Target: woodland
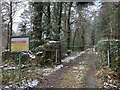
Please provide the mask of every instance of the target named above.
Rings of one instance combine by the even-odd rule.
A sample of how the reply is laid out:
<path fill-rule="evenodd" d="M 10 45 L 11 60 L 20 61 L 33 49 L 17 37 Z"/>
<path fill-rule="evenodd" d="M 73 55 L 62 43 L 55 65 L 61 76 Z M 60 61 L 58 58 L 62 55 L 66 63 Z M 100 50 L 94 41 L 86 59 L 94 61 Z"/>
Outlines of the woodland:
<path fill-rule="evenodd" d="M 120 2 L 103 2 L 100 0 L 96 0 L 92 2 L 51 2 L 36 2 L 20 1 L 14 2 L 10 1 L 2 0 L 1 7 L 1 11 L 2 21 L 0 33 L 2 37 L 0 40 L 2 41 L 2 45 L 0 47 L 2 49 L 1 56 L 2 63 L 0 65 L 0 69 L 2 69 L 2 88 L 5 88 L 5 86 L 14 87 L 16 88 L 21 86 L 20 82 L 17 78 L 17 71 L 16 67 L 18 66 L 18 53 L 14 52 L 11 52 L 11 36 L 29 37 L 29 51 L 22 52 L 21 63 L 21 81 L 25 78 L 29 79 L 29 81 L 37 78 L 39 82 L 43 80 L 42 71 L 34 71 L 37 69 L 38 70 L 47 68 L 51 68 L 63 65 L 62 67 L 64 67 L 63 63 L 63 59 L 72 55 L 78 53 L 86 50 L 92 48 L 94 52 L 96 52 L 95 56 L 97 57 L 95 64 L 96 66 L 96 76 L 98 83 L 97 88 L 120 88 L 120 80 L 119 82 L 120 75 L 120 71 L 119 73 L 120 67 Z M 7 69 L 6 67 L 11 67 L 11 69 Z M 37 72 L 41 73 L 37 74 Z"/>

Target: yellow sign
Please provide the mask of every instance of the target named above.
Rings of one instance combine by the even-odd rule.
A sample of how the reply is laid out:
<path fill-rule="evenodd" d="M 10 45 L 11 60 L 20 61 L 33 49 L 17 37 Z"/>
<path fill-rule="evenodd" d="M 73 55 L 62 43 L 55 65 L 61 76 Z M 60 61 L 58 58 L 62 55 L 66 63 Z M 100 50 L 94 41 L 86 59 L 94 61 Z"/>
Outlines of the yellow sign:
<path fill-rule="evenodd" d="M 12 38 L 11 39 L 11 51 L 19 52 L 20 51 L 28 51 L 29 49 L 29 38 L 27 37 L 23 38 L 17 37 L 16 38 L 14 37 Z"/>

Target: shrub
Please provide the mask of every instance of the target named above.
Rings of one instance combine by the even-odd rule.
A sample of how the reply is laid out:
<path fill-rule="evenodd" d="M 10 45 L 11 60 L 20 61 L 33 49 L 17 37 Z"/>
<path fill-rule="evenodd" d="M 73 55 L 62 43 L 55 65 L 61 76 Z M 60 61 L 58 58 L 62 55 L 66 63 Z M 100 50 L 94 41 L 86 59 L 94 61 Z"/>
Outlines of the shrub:
<path fill-rule="evenodd" d="M 119 40 L 113 39 L 104 39 L 106 38 L 102 39 L 98 42 L 96 46 L 98 54 L 99 61 L 101 58 L 102 60 L 102 65 L 106 65 L 107 63 L 107 52 L 108 48 L 110 51 L 110 56 L 111 64 L 113 67 L 117 67 L 118 65 L 118 59 L 117 61 L 118 55 L 118 44 Z M 109 49 L 109 45 L 110 45 L 110 49 Z"/>

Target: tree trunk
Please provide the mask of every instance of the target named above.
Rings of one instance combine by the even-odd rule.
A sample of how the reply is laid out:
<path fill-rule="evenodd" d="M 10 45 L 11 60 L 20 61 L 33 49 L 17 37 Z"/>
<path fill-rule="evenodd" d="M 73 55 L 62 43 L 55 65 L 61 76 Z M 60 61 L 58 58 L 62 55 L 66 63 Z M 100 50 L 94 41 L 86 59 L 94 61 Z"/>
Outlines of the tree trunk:
<path fill-rule="evenodd" d="M 59 5 L 59 12 L 58 25 L 59 26 L 58 29 L 58 34 L 57 37 L 58 35 L 57 40 L 60 41 L 60 35 L 61 23 L 62 11 L 62 2 L 60 2 Z M 58 60 L 57 64 L 61 64 L 61 43 L 59 43 L 58 48 L 59 48 L 58 51 Z"/>
<path fill-rule="evenodd" d="M 1 4 L 1 0 L 0 2 L 0 67 L 2 64 L 2 48 L 3 50 L 2 41 L 2 24 L 1 21 L 2 23 L 1 11 L 1 7 L 2 9 Z M 0 85 L 2 85 L 2 70 L 0 68 Z"/>
<path fill-rule="evenodd" d="M 82 46 L 82 50 L 86 49 L 85 48 L 85 32 L 84 27 L 83 25 L 82 37 L 82 44 L 83 42 Z"/>
<path fill-rule="evenodd" d="M 74 50 L 74 46 L 76 37 L 77 35 L 78 29 L 76 29 L 75 34 L 73 38 L 73 47 L 72 45 L 73 48 L 72 49 Z"/>
<path fill-rule="evenodd" d="M 93 47 L 95 44 L 95 29 L 93 29 L 91 34 L 92 34 L 91 36 L 92 42 Z"/>
<path fill-rule="evenodd" d="M 9 21 L 8 23 L 7 30 L 8 28 L 7 35 L 7 51 L 10 47 L 10 36 L 9 32 L 10 34 L 9 27 Z"/>
<path fill-rule="evenodd" d="M 50 21 L 51 18 L 50 13 L 50 2 L 46 3 L 48 4 L 47 9 L 47 28 L 48 26 L 47 31 L 47 39 L 50 33 L 50 26 L 51 28 Z"/>
<path fill-rule="evenodd" d="M 34 2 L 33 5 L 34 9 L 34 13 L 33 26 L 34 33 L 35 39 L 41 41 L 39 42 L 35 42 L 34 44 L 35 46 L 33 47 L 36 47 L 43 44 L 42 37 L 42 22 L 43 10 L 43 6 L 42 2 Z"/>
<path fill-rule="evenodd" d="M 12 0 L 10 3 L 10 36 L 12 36 L 12 27 L 13 23 L 12 16 Z"/>
<path fill-rule="evenodd" d="M 64 7 L 64 11 L 63 20 L 63 26 L 64 36 L 64 40 L 68 39 L 67 38 L 66 35 L 67 37 L 66 33 L 67 27 L 66 23 L 67 13 L 66 15 L 67 7 L 65 3 Z"/>
<path fill-rule="evenodd" d="M 13 33 L 12 28 L 13 24 L 12 11 L 12 1 L 10 1 L 10 15 L 9 16 L 10 20 L 8 24 L 8 39 L 9 37 L 8 42 L 8 47 L 10 50 L 11 46 L 10 43 L 10 39 Z M 10 27 L 9 25 L 10 22 Z"/>
<path fill-rule="evenodd" d="M 69 51 L 70 47 L 71 36 L 70 23 L 70 16 L 71 12 L 70 14 L 71 10 L 72 2 L 70 2 L 69 10 L 68 11 L 67 24 L 67 48 Z"/>

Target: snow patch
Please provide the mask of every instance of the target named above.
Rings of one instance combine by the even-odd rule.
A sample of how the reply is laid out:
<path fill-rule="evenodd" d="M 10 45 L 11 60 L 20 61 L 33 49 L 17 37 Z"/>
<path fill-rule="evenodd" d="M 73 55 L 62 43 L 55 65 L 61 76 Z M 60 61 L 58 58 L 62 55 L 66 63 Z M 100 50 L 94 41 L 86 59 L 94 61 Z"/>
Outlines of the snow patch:
<path fill-rule="evenodd" d="M 36 59 L 35 55 L 32 54 L 32 52 L 28 53 L 30 52 L 25 52 L 27 53 L 23 52 L 24 55 L 28 54 L 30 58 L 34 59 L 35 57 Z"/>
<path fill-rule="evenodd" d="M 52 69 L 54 68 L 46 68 L 42 70 L 44 71 L 43 72 L 47 73 L 55 71 Z"/>
<path fill-rule="evenodd" d="M 51 74 L 53 72 L 58 70 L 64 66 L 62 65 L 58 65 L 53 68 L 47 68 L 43 69 L 43 74 L 41 75 L 46 76 L 47 76 Z"/>
<path fill-rule="evenodd" d="M 12 67 L 9 66 L 4 68 L 6 70 L 13 70 L 18 69 L 16 67 Z"/>
<path fill-rule="evenodd" d="M 52 73 L 43 73 L 43 76 L 47 76 L 51 74 Z"/>
<path fill-rule="evenodd" d="M 95 48 L 93 48 L 94 53 L 95 52 Z"/>
<path fill-rule="evenodd" d="M 74 66 L 73 69 L 80 69 L 78 67 Z"/>
<path fill-rule="evenodd" d="M 54 71 L 56 71 L 63 67 L 62 63 L 61 65 L 57 65 L 54 69 Z"/>
<path fill-rule="evenodd" d="M 49 41 L 48 43 L 52 44 L 50 43 L 57 43 L 61 41 Z"/>
<path fill-rule="evenodd" d="M 98 52 L 95 52 L 96 55 L 98 55 Z"/>
<path fill-rule="evenodd" d="M 15 66 L 9 66 L 6 64 L 2 66 L 0 66 L 0 68 L 1 68 L 5 70 L 14 70 L 19 68 Z M 26 67 L 27 65 L 22 64 L 21 67 L 22 68 Z"/>
<path fill-rule="evenodd" d="M 43 74 L 41 75 L 46 76 L 47 76 L 51 74 L 54 70 L 53 68 L 46 68 L 44 69 L 43 70 Z"/>
<path fill-rule="evenodd" d="M 9 88 L 9 86 L 5 86 L 4 88 Z"/>
<path fill-rule="evenodd" d="M 43 52 L 42 51 L 40 52 L 35 53 L 38 55 L 38 54 L 42 54 Z"/>
<path fill-rule="evenodd" d="M 34 59 L 35 57 L 36 59 L 35 55 L 29 54 L 30 58 Z"/>
<path fill-rule="evenodd" d="M 81 55 L 78 51 L 77 53 L 75 52 L 73 53 L 68 57 L 66 57 L 66 58 L 61 61 L 63 62 L 65 62 L 69 63 L 71 61 L 69 60 L 74 60 L 76 58 Z"/>
<path fill-rule="evenodd" d="M 104 82 L 104 88 L 119 88 L 117 86 L 106 82 Z"/>
<path fill-rule="evenodd" d="M 1 52 L 3 53 L 11 51 L 8 49 L 6 49 Z"/>
<path fill-rule="evenodd" d="M 72 60 L 76 59 L 76 58 L 90 50 L 90 48 L 86 49 L 85 51 L 79 52 L 74 52 L 69 56 L 62 60 L 62 62 L 67 62 L 68 63 Z"/>
<path fill-rule="evenodd" d="M 58 70 L 62 68 L 63 67 L 62 63 L 61 65 L 58 65 L 53 68 L 47 68 L 43 69 L 43 76 L 47 76 L 53 72 Z"/>
<path fill-rule="evenodd" d="M 39 84 L 37 83 L 39 83 L 37 79 L 35 80 L 34 80 L 28 83 L 28 86 L 32 88 L 37 85 Z"/>
<path fill-rule="evenodd" d="M 0 66 L 0 70 L 1 69 L 8 66 L 7 64 Z"/>
<path fill-rule="evenodd" d="M 29 79 L 27 80 L 25 79 L 21 81 L 21 85 L 17 88 L 26 88 L 31 87 L 32 88 L 38 85 L 39 81 L 37 79 L 33 80 Z"/>
<path fill-rule="evenodd" d="M 10 50 L 11 49 L 6 49 L 2 52 L 9 52 Z"/>
<path fill-rule="evenodd" d="M 84 51 L 79 54 L 83 54 L 87 51 Z"/>

